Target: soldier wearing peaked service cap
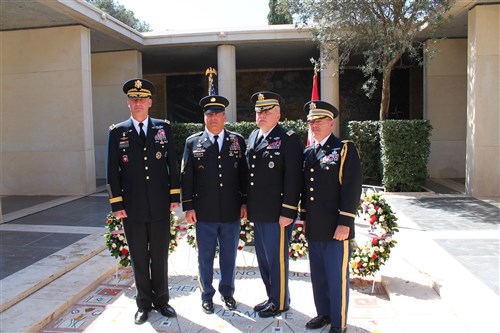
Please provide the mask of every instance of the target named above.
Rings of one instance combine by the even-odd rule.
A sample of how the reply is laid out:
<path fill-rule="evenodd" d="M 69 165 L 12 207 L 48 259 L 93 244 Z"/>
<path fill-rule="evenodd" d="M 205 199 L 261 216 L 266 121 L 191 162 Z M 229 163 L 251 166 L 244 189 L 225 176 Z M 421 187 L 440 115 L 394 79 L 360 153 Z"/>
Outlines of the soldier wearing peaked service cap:
<path fill-rule="evenodd" d="M 175 310 L 169 305 L 168 272 L 168 259 L 170 228 L 170 212 L 179 206 L 180 198 L 180 185 L 173 132 L 168 121 L 149 117 L 149 109 L 152 105 L 151 97 L 155 90 L 154 84 L 138 77 L 126 82 L 123 86 L 123 91 L 127 96 L 127 102 L 131 115 L 129 119 L 110 127 L 108 141 L 107 178 L 110 203 L 114 216 L 118 219 L 123 219 L 123 223 L 131 258 L 137 292 L 136 301 L 138 309 L 135 315 L 135 324 L 143 324 L 148 318 L 148 314 L 153 307 L 163 315 L 169 317 L 176 317 Z"/>
<path fill-rule="evenodd" d="M 279 125 L 280 111 L 283 100 L 277 93 L 266 91 L 254 93 L 251 99 L 255 105 L 257 129 L 252 132 L 248 140 L 247 152 L 248 176 L 248 211 L 249 221 L 254 222 L 255 238 L 255 248 L 259 268 L 267 293 L 267 299 L 254 307 L 260 317 L 271 317 L 289 309 L 290 298 L 288 285 L 289 261 L 289 254 L 288 247 L 294 220 L 297 216 L 300 192 L 302 185 L 302 145 L 298 135 L 292 131 L 288 131 Z"/>
<path fill-rule="evenodd" d="M 362 185 L 359 156 L 355 145 L 349 141 L 342 141 L 333 134 L 334 120 L 340 113 L 332 104 L 318 100 L 307 102 L 304 107 L 312 134 L 316 143 L 307 147 L 304 151 L 304 186 L 301 197 L 301 207 L 300 218 L 304 220 L 306 233 L 309 244 L 309 256 L 313 294 L 317 315 L 306 324 L 307 329 L 317 329 L 331 323 L 330 333 L 345 333 L 349 295 L 349 261 L 351 252 L 350 241 L 354 236 L 354 221 L 361 193 Z"/>
<path fill-rule="evenodd" d="M 226 130 L 224 126 L 226 119 L 225 108 L 230 104 L 226 98 L 216 95 L 210 95 L 201 99 L 199 105 L 203 108 L 204 116 L 205 130 L 188 137 L 185 144 L 181 170 L 182 205 L 185 212 L 187 223 L 196 225 L 196 235 L 198 250 L 199 281 L 201 286 L 202 310 L 208 314 L 214 313 L 213 297 L 216 291 L 212 285 L 214 262 L 217 244 L 219 245 L 219 255 L 220 277 L 218 288 L 225 309 L 234 310 L 238 307 L 234 298 L 235 284 L 236 259 L 240 229 L 240 218 L 246 218 L 246 177 L 247 167 L 244 159 L 245 153 L 245 140 L 240 134 Z"/>

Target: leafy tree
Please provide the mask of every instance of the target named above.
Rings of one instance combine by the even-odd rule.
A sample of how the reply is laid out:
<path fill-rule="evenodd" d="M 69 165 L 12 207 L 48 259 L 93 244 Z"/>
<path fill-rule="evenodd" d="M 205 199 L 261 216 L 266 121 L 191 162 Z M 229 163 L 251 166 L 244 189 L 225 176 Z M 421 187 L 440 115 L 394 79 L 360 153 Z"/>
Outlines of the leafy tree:
<path fill-rule="evenodd" d="M 149 24 L 136 18 L 134 12 L 125 8 L 122 4 L 117 3 L 113 0 L 85 0 L 94 6 L 102 10 L 111 16 L 134 29 L 140 32 L 146 32 L 151 31 Z"/>
<path fill-rule="evenodd" d="M 363 88 L 368 97 L 372 96 L 377 87 L 377 74 L 381 75 L 382 79 L 381 101 L 379 115 L 381 120 L 386 119 L 388 115 L 390 96 L 390 82 L 392 70 L 404 53 L 412 59 L 422 63 L 422 55 L 429 51 L 422 42 L 416 36 L 424 30 L 432 37 L 436 31 L 447 19 L 446 14 L 455 0 L 279 0 L 289 2 L 292 14 L 298 14 L 303 25 L 312 25 L 315 38 L 323 48 L 320 64 L 332 60 L 337 60 L 341 69 L 348 62 L 350 54 L 362 54 L 364 58 L 364 64 L 360 67 L 366 78 Z"/>
<path fill-rule="evenodd" d="M 287 1 L 273 0 L 269 0 L 269 8 L 270 10 L 268 14 L 268 21 L 269 25 L 286 24 L 292 24 L 293 22 L 288 2 Z"/>

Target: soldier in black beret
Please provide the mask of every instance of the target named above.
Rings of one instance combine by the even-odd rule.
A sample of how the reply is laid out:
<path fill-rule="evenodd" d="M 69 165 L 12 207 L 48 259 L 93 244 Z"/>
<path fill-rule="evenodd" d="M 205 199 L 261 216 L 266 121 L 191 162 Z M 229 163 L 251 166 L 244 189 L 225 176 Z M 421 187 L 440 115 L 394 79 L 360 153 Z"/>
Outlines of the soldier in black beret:
<path fill-rule="evenodd" d="M 330 333 L 345 333 L 349 295 L 349 263 L 351 251 L 350 241 L 354 236 L 354 220 L 359 202 L 362 188 L 362 180 L 359 157 L 355 145 L 349 141 L 342 141 L 333 134 L 334 120 L 338 115 L 338 111 L 332 104 L 322 101 L 316 100 L 306 103 L 304 107 L 312 134 L 316 143 L 307 147 L 304 152 L 304 177 L 305 185 L 301 198 L 301 219 L 305 221 L 305 228 L 309 246 L 309 256 L 313 294 L 317 315 L 306 324 L 307 329 L 318 329 L 331 323 Z"/>
<path fill-rule="evenodd" d="M 188 224 L 196 224 L 196 236 L 198 248 L 199 281 L 201 288 L 202 308 L 205 313 L 209 314 L 214 313 L 213 297 L 216 289 L 212 286 L 213 278 L 213 267 L 217 244 L 219 245 L 220 280 L 218 288 L 225 309 L 234 310 L 238 307 L 234 298 L 235 284 L 236 260 L 240 229 L 240 219 L 247 217 L 246 204 L 246 177 L 247 167 L 244 159 L 245 153 L 245 140 L 240 134 L 226 130 L 224 126 L 226 119 L 225 109 L 229 103 L 227 99 L 221 96 L 211 95 L 201 99 L 199 103 L 204 113 L 205 130 L 187 138 L 185 145 L 181 169 L 182 204 Z"/>
<path fill-rule="evenodd" d="M 116 125 L 112 125 L 109 130 L 107 169 L 107 178 L 110 201 L 114 216 L 118 219 L 123 219 L 124 230 L 129 248 L 137 292 L 136 299 L 138 310 L 135 315 L 135 324 L 143 324 L 148 318 L 148 314 L 153 307 L 163 315 L 169 317 L 176 317 L 176 312 L 169 304 L 168 273 L 168 259 L 170 228 L 170 212 L 180 205 L 180 183 L 172 128 L 168 121 L 149 117 L 148 113 L 152 103 L 151 95 L 156 91 L 152 82 L 139 78 L 127 81 L 123 86 L 123 91 L 128 96 L 127 103 L 131 113 L 130 118 Z"/>
<path fill-rule="evenodd" d="M 289 263 L 289 252 L 288 247 L 294 220 L 297 216 L 299 199 L 302 183 L 302 155 L 303 147 L 297 134 L 283 128 L 278 124 L 280 117 L 280 107 L 283 102 L 281 96 L 273 92 L 263 91 L 254 94 L 251 99 L 255 105 L 257 129 L 249 136 L 246 156 L 249 170 L 248 185 L 248 212 L 249 220 L 255 224 L 255 247 L 258 264 L 262 279 L 266 287 L 267 299 L 254 307 L 260 317 L 271 317 L 288 310 L 290 299 L 288 283 Z"/>

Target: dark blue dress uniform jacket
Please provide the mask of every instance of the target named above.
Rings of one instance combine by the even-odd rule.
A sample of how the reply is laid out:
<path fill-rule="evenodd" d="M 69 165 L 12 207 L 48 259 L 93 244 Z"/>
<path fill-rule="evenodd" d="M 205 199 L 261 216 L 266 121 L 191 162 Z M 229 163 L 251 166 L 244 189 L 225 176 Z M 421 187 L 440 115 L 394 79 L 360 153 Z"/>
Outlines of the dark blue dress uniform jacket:
<path fill-rule="evenodd" d="M 180 184 L 172 130 L 171 126 L 167 120 L 156 119 L 149 117 L 147 136 L 145 146 L 142 142 L 130 119 L 110 127 L 109 133 L 107 170 L 108 190 L 113 211 L 125 209 L 129 220 L 136 221 L 159 221 L 170 220 L 170 202 L 180 202 Z"/>
<path fill-rule="evenodd" d="M 362 187 L 362 178 L 358 153 L 354 144 L 349 141 L 342 141 L 332 134 L 317 154 L 314 149 L 314 145 L 307 147 L 304 152 L 304 176 L 305 186 L 302 194 L 301 207 L 301 219 L 306 221 L 306 236 L 309 241 L 333 241 L 333 235 L 338 224 L 350 227 L 349 239 L 355 238 L 354 220 L 359 203 Z"/>
<path fill-rule="evenodd" d="M 194 134 L 186 139 L 181 170 L 182 194 L 183 211 L 194 209 L 196 212 L 196 216 L 199 221 L 225 223 L 236 221 L 240 219 L 240 211 L 241 205 L 246 203 L 246 177 L 247 167 L 244 159 L 245 153 L 245 141 L 240 134 L 226 130 L 224 130 L 224 141 L 222 145 L 219 159 L 219 153 L 211 141 L 207 132 L 205 131 Z"/>
<path fill-rule="evenodd" d="M 253 131 L 249 137 L 247 151 L 248 175 L 248 219 L 253 222 L 274 223 L 278 222 L 280 216 L 296 219 L 298 212 L 298 204 L 302 187 L 302 154 L 303 150 L 299 136 L 292 131 L 285 131 L 280 125 L 276 125 L 274 129 L 263 139 L 259 146 L 255 147 L 259 129 Z"/>

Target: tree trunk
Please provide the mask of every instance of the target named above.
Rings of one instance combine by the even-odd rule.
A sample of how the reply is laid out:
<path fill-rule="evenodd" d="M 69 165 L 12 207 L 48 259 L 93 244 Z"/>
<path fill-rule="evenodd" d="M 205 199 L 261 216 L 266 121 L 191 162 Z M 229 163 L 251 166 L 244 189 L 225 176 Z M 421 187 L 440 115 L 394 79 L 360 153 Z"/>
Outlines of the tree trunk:
<path fill-rule="evenodd" d="M 380 105 L 379 116 L 380 120 L 384 120 L 387 119 L 389 110 L 390 100 L 390 85 L 392 69 L 393 68 L 386 70 L 383 75 L 382 90 L 381 101 Z"/>

